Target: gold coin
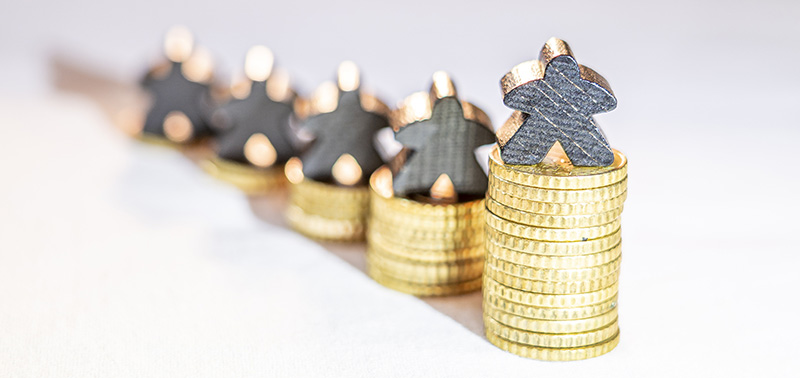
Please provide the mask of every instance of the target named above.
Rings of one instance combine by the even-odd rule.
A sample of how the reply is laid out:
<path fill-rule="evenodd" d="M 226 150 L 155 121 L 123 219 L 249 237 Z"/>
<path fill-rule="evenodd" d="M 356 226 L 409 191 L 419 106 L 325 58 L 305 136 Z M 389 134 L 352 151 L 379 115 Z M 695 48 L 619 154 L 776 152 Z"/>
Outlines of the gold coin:
<path fill-rule="evenodd" d="M 483 213 L 476 213 L 472 215 L 460 216 L 435 217 L 427 216 L 419 216 L 414 214 L 400 213 L 393 212 L 386 209 L 382 209 L 373 202 L 371 205 L 371 210 L 370 217 L 382 223 L 392 225 L 396 225 L 403 228 L 412 229 L 431 229 L 439 231 L 452 231 L 469 228 L 482 228 L 485 221 Z"/>
<path fill-rule="evenodd" d="M 503 248 L 523 253 L 551 256 L 572 256 L 598 253 L 607 250 L 620 243 L 621 239 L 621 231 L 619 230 L 607 236 L 591 240 L 579 242 L 549 242 L 526 239 L 504 233 L 496 230 L 490 227 L 486 227 L 485 230 L 486 239 L 495 243 Z"/>
<path fill-rule="evenodd" d="M 527 279 L 545 281 L 570 281 L 593 280 L 600 279 L 619 270 L 621 261 L 621 255 L 609 262 L 595 266 L 572 269 L 553 269 L 541 268 L 537 266 L 531 266 L 515 264 L 498 258 L 492 255 L 487 255 L 485 263 L 492 266 L 496 269 L 508 274 Z"/>
<path fill-rule="evenodd" d="M 611 166 L 605 167 L 576 167 L 567 162 L 560 162 L 542 163 L 530 166 L 526 165 L 506 165 L 502 161 L 498 150 L 496 146 L 489 154 L 490 174 L 508 181 L 522 185 L 541 188 L 567 190 L 596 188 L 611 185 L 620 181 L 627 176 L 627 159 L 621 152 L 614 150 L 615 159 Z"/>
<path fill-rule="evenodd" d="M 432 221 L 440 220 L 444 219 L 448 220 L 465 219 L 478 219 L 483 213 L 483 200 L 475 201 L 468 203 L 459 203 L 447 205 L 443 204 L 433 205 L 406 199 L 393 197 L 389 200 L 378 195 L 373 192 L 371 196 L 371 204 L 377 210 L 375 214 L 386 215 L 390 215 L 394 217 L 407 217 L 415 220 L 422 219 Z M 431 211 L 435 205 L 436 210 L 441 211 Z"/>
<path fill-rule="evenodd" d="M 315 181 L 305 177 L 300 183 L 292 183 L 290 186 L 290 192 L 292 196 L 299 195 L 309 198 L 317 198 L 322 199 L 330 203 L 335 203 L 341 201 L 347 202 L 357 200 L 369 203 L 369 188 L 357 186 L 355 187 L 342 186 Z"/>
<path fill-rule="evenodd" d="M 486 264 L 484 274 L 488 277 L 508 287 L 524 291 L 546 294 L 576 294 L 587 293 L 600 290 L 608 287 L 617 282 L 619 277 L 619 271 L 598 279 L 575 281 L 547 281 L 533 280 L 511 275 L 500 270 L 491 265 Z"/>
<path fill-rule="evenodd" d="M 394 260 L 384 254 L 373 245 L 367 247 L 367 260 L 368 264 L 379 269 L 386 275 L 411 282 L 422 284 L 443 284 L 473 280 L 480 278 L 483 270 L 484 262 L 482 258 L 478 259 L 462 261 L 454 264 L 431 264 Z"/>
<path fill-rule="evenodd" d="M 480 289 L 482 280 L 480 278 L 468 281 L 445 284 L 420 284 L 407 281 L 388 276 L 377 267 L 367 264 L 367 272 L 369 276 L 382 285 L 395 290 L 417 296 L 445 296 L 461 294 L 473 291 Z"/>
<path fill-rule="evenodd" d="M 577 269 L 601 265 L 612 261 L 621 255 L 621 243 L 608 250 L 596 253 L 583 255 L 557 256 L 540 255 L 527 253 L 505 248 L 501 246 L 491 239 L 487 238 L 485 243 L 486 253 L 499 259 L 516 264 L 544 269 Z"/>
<path fill-rule="evenodd" d="M 568 294 L 549 294 L 533 292 L 513 288 L 505 285 L 484 273 L 484 297 L 497 297 L 505 301 L 528 306 L 559 309 L 591 306 L 605 302 L 616 296 L 618 292 L 618 283 L 614 282 L 606 287 L 592 292 Z"/>
<path fill-rule="evenodd" d="M 483 244 L 484 236 L 483 230 L 463 230 L 452 232 L 440 232 L 436 233 L 412 230 L 403 230 L 398 226 L 392 226 L 386 225 L 371 219 L 368 226 L 381 235 L 386 242 L 404 247 L 428 250 L 452 250 L 476 247 Z"/>
<path fill-rule="evenodd" d="M 484 314 L 503 325 L 525 331 L 549 334 L 567 334 L 587 332 L 596 330 L 604 327 L 617 320 L 617 306 L 606 313 L 589 318 L 570 320 L 550 320 L 532 319 L 509 313 L 491 306 L 490 304 L 484 303 Z"/>
<path fill-rule="evenodd" d="M 487 210 L 501 218 L 519 223 L 538 227 L 553 228 L 569 228 L 590 227 L 608 223 L 618 218 L 621 214 L 623 210 L 622 206 L 605 212 L 588 215 L 570 215 L 572 216 L 560 215 L 536 214 L 515 209 L 502 204 L 491 198 L 487 198 L 486 203 Z"/>
<path fill-rule="evenodd" d="M 502 219 L 487 211 L 486 216 L 487 221 L 486 225 L 489 227 L 506 234 L 532 240 L 559 242 L 586 241 L 601 238 L 609 235 L 620 229 L 620 218 L 609 223 L 598 226 L 572 229 L 555 229 L 535 227 L 520 224 Z"/>
<path fill-rule="evenodd" d="M 500 309 L 508 313 L 532 319 L 549 320 L 570 320 L 583 319 L 597 316 L 607 312 L 617 307 L 617 295 L 615 294 L 608 300 L 599 303 L 586 306 L 557 308 L 553 307 L 536 307 L 507 301 L 491 292 L 488 292 L 484 285 L 484 305 L 490 305 L 496 309 Z"/>
<path fill-rule="evenodd" d="M 506 340 L 487 329 L 485 333 L 488 340 L 498 348 L 523 357 L 547 361 L 572 361 L 593 358 L 608 353 L 618 345 L 620 338 L 619 331 L 609 339 L 593 345 L 576 348 L 543 348 L 526 345 Z"/>
<path fill-rule="evenodd" d="M 366 222 L 362 219 L 344 220 L 326 218 L 321 216 L 307 213 L 302 209 L 294 205 L 290 204 L 286 211 L 287 220 L 290 226 L 295 230 L 305 235 L 316 239 L 338 241 L 358 241 L 364 239 Z"/>
<path fill-rule="evenodd" d="M 530 332 L 507 326 L 490 317 L 484 316 L 484 321 L 486 328 L 502 338 L 510 341 L 530 346 L 554 348 L 572 348 L 583 347 L 599 343 L 612 337 L 619 332 L 617 319 L 615 319 L 609 324 L 602 328 L 596 330 L 578 333 L 564 334 L 554 334 Z"/>
<path fill-rule="evenodd" d="M 404 239 L 388 235 L 385 230 L 379 230 L 372 226 L 370 226 L 383 235 L 386 242 L 395 244 L 403 247 L 433 251 L 456 250 L 468 248 L 476 248 L 483 245 L 483 239 L 482 235 L 477 235 L 473 238 L 458 239 L 446 240 L 448 239 L 434 240 L 412 239 Z"/>
<path fill-rule="evenodd" d="M 377 232 L 373 228 L 368 228 L 367 233 L 367 239 L 368 245 L 373 245 L 387 255 L 397 259 L 426 263 L 450 263 L 480 258 L 484 258 L 484 246 L 481 244 L 473 247 L 450 250 L 428 250 L 408 247 L 388 242 Z"/>
<path fill-rule="evenodd" d="M 343 220 L 352 219 L 365 219 L 369 213 L 368 203 L 355 199 L 343 200 L 336 202 L 330 202 L 326 203 L 300 195 L 295 194 L 289 197 L 289 203 L 303 209 L 306 213 L 313 214 L 330 219 L 339 219 Z"/>
<path fill-rule="evenodd" d="M 203 170 L 218 179 L 229 183 L 237 187 L 241 190 L 249 194 L 264 192 L 283 185 L 286 181 L 282 166 L 278 166 L 262 169 L 248 165 L 222 159 L 218 157 L 202 160 L 199 164 Z"/>
<path fill-rule="evenodd" d="M 474 239 L 478 235 L 482 235 L 484 226 L 482 223 L 477 223 L 467 227 L 443 229 L 433 228 L 420 228 L 405 224 L 393 224 L 382 221 L 379 217 L 372 217 L 369 222 L 378 229 L 386 231 L 399 238 L 407 239 L 410 238 L 428 240 Z"/>
<path fill-rule="evenodd" d="M 532 201 L 528 199 L 520 198 L 505 193 L 493 186 L 489 186 L 487 192 L 487 196 L 508 207 L 527 212 L 546 215 L 560 215 L 564 216 L 575 215 L 592 215 L 613 210 L 622 206 L 627 196 L 627 191 L 614 198 L 607 200 L 598 202 L 576 203 L 552 203 Z"/>
<path fill-rule="evenodd" d="M 369 207 L 369 203 L 368 198 L 355 194 L 351 195 L 335 196 L 317 195 L 304 190 L 298 190 L 293 187 L 290 191 L 292 198 L 296 198 L 301 200 L 306 204 L 313 207 L 324 207 L 346 209 L 354 207 L 363 208 Z"/>
<path fill-rule="evenodd" d="M 606 201 L 614 198 L 624 193 L 627 189 L 627 178 L 621 181 L 606 187 L 582 190 L 560 190 L 546 189 L 523 186 L 505 181 L 490 174 L 488 185 L 496 191 L 518 198 L 536 202 L 554 203 L 563 204 L 588 203 Z"/>

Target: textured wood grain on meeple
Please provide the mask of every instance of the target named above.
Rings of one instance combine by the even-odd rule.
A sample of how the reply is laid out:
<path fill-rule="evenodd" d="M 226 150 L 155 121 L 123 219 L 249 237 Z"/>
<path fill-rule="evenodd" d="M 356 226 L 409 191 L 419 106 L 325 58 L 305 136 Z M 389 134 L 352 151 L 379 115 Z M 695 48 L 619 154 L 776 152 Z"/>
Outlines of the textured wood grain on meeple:
<path fill-rule="evenodd" d="M 484 195 L 488 184 L 487 177 L 475 157 L 475 148 L 494 142 L 494 134 L 490 126 L 465 117 L 462 103 L 454 96 L 435 99 L 429 119 L 415 122 L 399 128 L 396 132 L 396 139 L 411 151 L 404 164 L 393 178 L 393 187 L 395 195 L 402 196 L 412 194 L 428 194 L 431 187 L 441 174 L 448 174 L 456 192 L 460 195 Z"/>
<path fill-rule="evenodd" d="M 354 157 L 362 171 L 361 183 L 366 183 L 371 173 L 384 164 L 376 148 L 374 139 L 377 131 L 389 125 L 387 117 L 381 114 L 365 110 L 362 106 L 361 93 L 357 90 L 352 91 L 339 91 L 338 106 L 331 112 L 318 114 L 307 119 L 302 128 L 316 137 L 310 147 L 301 157 L 304 176 L 320 182 L 333 183 L 332 168 L 338 158 L 344 154 L 349 154 Z"/>
<path fill-rule="evenodd" d="M 613 110 L 618 103 L 606 80 L 594 71 L 577 63 L 568 45 L 562 40 L 551 38 L 542 49 L 538 60 L 521 63 L 504 76 L 501 82 L 504 95 L 504 104 L 517 111 L 497 133 L 502 159 L 506 164 L 532 165 L 540 162 L 556 142 L 560 143 L 574 166 L 607 166 L 614 162 L 614 154 L 604 134 L 594 119 L 592 115 Z"/>
<path fill-rule="evenodd" d="M 146 116 L 143 132 L 147 134 L 165 137 L 165 132 L 163 127 L 164 121 L 168 114 L 174 111 L 182 112 L 190 120 L 192 129 L 191 140 L 211 133 L 209 120 L 213 109 L 213 100 L 210 93 L 210 88 L 208 84 L 191 81 L 182 74 L 182 62 L 170 62 L 171 66 L 165 76 L 161 77 L 153 73 L 148 74 L 142 81 L 142 85 L 152 96 L 152 104 Z"/>
<path fill-rule="evenodd" d="M 242 99 L 234 99 L 219 110 L 219 118 L 215 114 L 214 122 L 224 124 L 218 138 L 218 156 L 224 159 L 249 164 L 248 160 L 245 154 L 245 145 L 252 136 L 258 133 L 265 135 L 277 153 L 275 164 L 283 164 L 297 153 L 294 136 L 290 126 L 290 120 L 293 114 L 293 107 L 290 99 L 284 102 L 273 101 L 267 94 L 266 89 L 267 81 L 252 81 L 249 95 Z"/>

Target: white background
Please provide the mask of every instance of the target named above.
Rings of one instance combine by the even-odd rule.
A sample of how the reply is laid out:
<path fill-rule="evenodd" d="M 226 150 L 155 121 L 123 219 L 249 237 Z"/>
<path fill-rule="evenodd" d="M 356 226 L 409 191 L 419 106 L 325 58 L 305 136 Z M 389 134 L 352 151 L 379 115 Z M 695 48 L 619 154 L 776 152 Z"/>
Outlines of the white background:
<path fill-rule="evenodd" d="M 0 7 L 0 162 L 4 163 L 0 192 L 0 377 L 285 376 L 637 376 L 796 376 L 799 368 L 797 315 L 800 283 L 798 179 L 800 22 L 800 2 L 597 2 L 440 2 L 427 1 L 211 2 L 138 1 L 122 3 L 79 0 L 12 2 Z M 251 202 L 231 188 L 211 180 L 178 152 L 135 144 L 115 132 L 94 101 L 51 89 L 47 57 L 57 53 L 121 80 L 134 80 L 159 53 L 161 34 L 174 23 L 185 23 L 216 56 L 222 73 L 238 70 L 247 47 L 258 43 L 270 46 L 304 92 L 333 75 L 337 62 L 351 58 L 361 65 L 366 83 L 391 103 L 414 91 L 426 89 L 433 70 L 446 69 L 452 74 L 461 95 L 487 110 L 498 127 L 511 112 L 501 104 L 498 80 L 514 64 L 534 58 L 546 39 L 554 35 L 569 41 L 579 61 L 606 76 L 620 101 L 617 110 L 597 117 L 613 145 L 630 157 L 629 197 L 623 218 L 624 240 L 620 306 L 621 344 L 614 352 L 593 360 L 570 363 L 547 363 L 522 359 L 496 349 L 481 336 L 420 300 L 382 288 L 328 249 L 253 215 Z"/>

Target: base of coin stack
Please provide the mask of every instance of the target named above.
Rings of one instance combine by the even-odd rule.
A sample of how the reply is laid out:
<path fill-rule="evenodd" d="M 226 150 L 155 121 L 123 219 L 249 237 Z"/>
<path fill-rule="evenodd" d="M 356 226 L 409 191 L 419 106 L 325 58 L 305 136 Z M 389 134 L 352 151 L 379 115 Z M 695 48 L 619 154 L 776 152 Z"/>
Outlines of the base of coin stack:
<path fill-rule="evenodd" d="M 302 173 L 302 164 L 298 159 L 294 158 L 286 163 L 285 170 L 286 176 L 289 182 L 289 205 L 286 211 L 287 221 L 292 228 L 302 234 L 315 239 L 333 241 L 364 241 L 369 209 L 369 189 L 364 186 L 343 186 L 320 182 L 304 177 Z"/>
<path fill-rule="evenodd" d="M 620 217 L 627 192 L 627 159 L 616 150 L 614 163 L 608 167 L 572 167 L 563 151 L 555 149 L 539 164 L 532 166 L 505 165 L 500 158 L 499 150 L 495 147 L 490 154 L 489 186 L 486 202 L 486 258 L 483 295 L 484 322 L 488 340 L 502 349 L 529 358 L 556 361 L 577 360 L 595 357 L 611 351 L 619 342 L 617 292 L 621 258 Z"/>
<path fill-rule="evenodd" d="M 483 234 L 484 203 L 482 199 L 462 203 L 444 204 L 427 203 L 404 198 L 394 197 L 392 189 L 392 173 L 386 166 L 373 173 L 370 181 L 371 195 L 371 211 L 367 239 L 367 270 L 369 275 L 384 286 L 403 292 L 419 296 L 438 296 L 459 294 L 480 289 L 484 264 Z"/>
<path fill-rule="evenodd" d="M 201 162 L 202 169 L 217 179 L 230 183 L 246 193 L 251 194 L 265 192 L 284 185 L 286 181 L 283 166 L 275 166 L 267 168 L 259 168 L 249 165 L 223 159 L 216 157 Z"/>
<path fill-rule="evenodd" d="M 148 144 L 153 145 L 171 148 L 179 148 L 184 145 L 171 140 L 165 137 L 153 134 L 147 133 L 138 133 L 133 136 L 140 141 Z"/>

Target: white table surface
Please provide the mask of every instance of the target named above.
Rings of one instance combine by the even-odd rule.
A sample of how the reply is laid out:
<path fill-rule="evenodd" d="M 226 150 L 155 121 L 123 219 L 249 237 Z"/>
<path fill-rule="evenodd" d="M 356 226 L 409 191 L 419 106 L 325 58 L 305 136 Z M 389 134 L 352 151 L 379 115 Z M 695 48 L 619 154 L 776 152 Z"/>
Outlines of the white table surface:
<path fill-rule="evenodd" d="M 0 160 L 3 174 L 0 183 L 0 377 L 108 377 L 377 376 L 710 377 L 796 376 L 800 366 L 797 358 L 800 249 L 797 238 L 800 184 L 796 170 L 800 126 L 797 115 L 800 81 L 793 67 L 800 61 L 798 3 L 621 3 L 607 8 L 579 2 L 567 12 L 550 5 L 465 5 L 444 16 L 448 6 L 426 2 L 382 11 L 371 5 L 353 15 L 359 4 L 327 5 L 310 14 L 300 5 L 248 4 L 234 2 L 188 10 L 178 5 L 126 4 L 102 17 L 95 17 L 109 5 L 80 1 L 24 6 L 14 3 L 0 21 Z M 613 145 L 630 157 L 629 195 L 623 217 L 623 260 L 620 293 L 621 345 L 609 355 L 582 362 L 550 363 L 523 359 L 495 348 L 480 335 L 479 297 L 428 302 L 383 288 L 364 275 L 352 250 L 314 243 L 285 228 L 271 210 L 280 207 L 280 198 L 251 199 L 209 177 L 178 151 L 135 143 L 114 130 L 98 104 L 85 97 L 49 89 L 46 54 L 53 49 L 69 52 L 120 78 L 134 78 L 165 27 L 178 20 L 189 24 L 229 67 L 236 66 L 248 45 L 268 42 L 306 88 L 331 75 L 338 60 L 351 57 L 364 65 L 365 79 L 392 101 L 424 87 L 433 69 L 451 69 L 462 94 L 485 108 L 498 126 L 510 112 L 501 105 L 496 81 L 511 65 L 534 57 L 540 44 L 554 33 L 570 41 L 579 60 L 606 76 L 621 101 L 617 111 L 598 117 Z M 436 21 L 460 34 L 448 49 L 436 43 Z M 309 24 L 283 36 L 288 22 Z M 514 16 L 523 24 L 502 28 Z M 508 30 L 521 33 L 514 39 L 503 38 Z M 26 44 L 17 38 L 27 30 Z"/>

